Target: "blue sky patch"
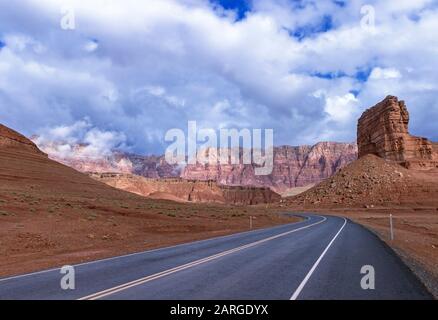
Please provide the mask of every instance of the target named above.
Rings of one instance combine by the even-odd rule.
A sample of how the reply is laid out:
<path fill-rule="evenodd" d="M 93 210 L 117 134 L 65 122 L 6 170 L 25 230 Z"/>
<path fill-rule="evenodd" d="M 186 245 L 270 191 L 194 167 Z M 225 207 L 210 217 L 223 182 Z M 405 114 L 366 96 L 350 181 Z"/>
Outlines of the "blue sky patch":
<path fill-rule="evenodd" d="M 338 72 L 324 72 L 326 73 L 320 72 L 315 72 L 311 73 L 311 76 L 320 78 L 330 80 L 347 76 L 344 72 L 340 71 L 336 71 Z"/>
<path fill-rule="evenodd" d="M 421 16 L 417 13 L 413 13 L 409 15 L 408 16 L 408 17 L 411 21 L 418 22 L 421 20 Z"/>
<path fill-rule="evenodd" d="M 333 29 L 334 27 L 333 20 L 331 16 L 329 15 L 324 15 L 321 19 L 319 23 L 315 25 L 310 25 L 302 26 L 298 28 L 291 32 L 289 33 L 294 37 L 301 41 L 304 39 L 320 33 L 326 32 Z"/>
<path fill-rule="evenodd" d="M 360 82 L 367 82 L 371 73 L 373 69 L 373 67 L 366 67 L 357 70 L 356 73 L 352 74 L 348 74 L 342 71 L 326 72 L 320 72 L 316 71 L 310 73 L 310 76 L 319 78 L 324 79 L 331 80 L 346 77 L 350 77 L 354 78 Z"/>
<path fill-rule="evenodd" d="M 353 94 L 355 98 L 357 98 L 361 91 L 359 90 L 350 90 L 349 93 Z"/>
<path fill-rule="evenodd" d="M 0 49 L 1 49 L 6 46 L 6 43 L 1 40 L 0 41 Z"/>
<path fill-rule="evenodd" d="M 374 68 L 368 67 L 363 69 L 358 70 L 354 76 L 358 81 L 363 82 L 367 82 L 368 79 L 373 69 Z"/>
<path fill-rule="evenodd" d="M 237 19 L 238 21 L 244 19 L 247 12 L 251 10 L 250 4 L 250 0 L 210 0 L 213 4 L 217 4 L 223 7 L 224 9 L 229 10 L 234 10 L 237 14 Z"/>
<path fill-rule="evenodd" d="M 345 7 L 346 5 L 346 1 L 336 0 L 334 0 L 333 3 L 334 3 L 340 7 Z"/>

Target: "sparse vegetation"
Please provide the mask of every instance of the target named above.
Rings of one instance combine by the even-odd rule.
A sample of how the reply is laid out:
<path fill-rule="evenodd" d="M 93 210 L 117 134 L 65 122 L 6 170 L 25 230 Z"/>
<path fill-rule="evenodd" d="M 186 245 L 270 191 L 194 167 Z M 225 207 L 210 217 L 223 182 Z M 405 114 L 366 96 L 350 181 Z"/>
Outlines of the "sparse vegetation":
<path fill-rule="evenodd" d="M 235 213 L 230 216 L 232 217 L 242 217 L 246 215 L 242 213 L 239 214 Z"/>

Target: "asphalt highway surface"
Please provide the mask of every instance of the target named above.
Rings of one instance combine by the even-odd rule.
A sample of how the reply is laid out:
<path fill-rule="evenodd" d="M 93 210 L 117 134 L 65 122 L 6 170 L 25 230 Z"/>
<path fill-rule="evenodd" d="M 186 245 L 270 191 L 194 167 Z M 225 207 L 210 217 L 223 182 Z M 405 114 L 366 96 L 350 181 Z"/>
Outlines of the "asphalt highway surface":
<path fill-rule="evenodd" d="M 433 299 L 427 290 L 391 249 L 367 229 L 344 218 L 330 216 L 304 215 L 301 222 L 226 236 L 76 265 L 65 275 L 60 268 L 0 279 L 0 299 L 77 299 L 86 300 L 109 299 L 147 299 L 194 300 L 203 299 L 226 300 L 253 300 L 340 299 Z M 62 279 L 67 275 L 71 276 L 74 269 L 74 290 L 62 288 Z"/>

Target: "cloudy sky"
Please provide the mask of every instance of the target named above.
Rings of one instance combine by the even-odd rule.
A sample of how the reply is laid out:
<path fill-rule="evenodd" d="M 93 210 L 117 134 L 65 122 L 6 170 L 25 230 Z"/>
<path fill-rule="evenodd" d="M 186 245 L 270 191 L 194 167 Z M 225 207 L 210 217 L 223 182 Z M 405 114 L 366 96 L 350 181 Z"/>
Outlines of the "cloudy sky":
<path fill-rule="evenodd" d="M 411 116 L 411 132 L 438 141 L 438 2 L 430 0 L 351 0 L 238 0 L 98 0 L 82 1 L 24 0 L 14 1 L 0 0 L 0 122 L 28 135 L 38 134 L 51 138 L 94 144 L 103 150 L 116 147 L 147 154 L 164 152 L 164 133 L 171 128 L 186 128 L 188 120 L 196 120 L 199 126 L 207 128 L 274 128 L 276 144 L 311 144 L 321 141 L 354 141 L 356 134 L 356 120 L 364 110 L 391 94 L 406 100 Z"/>

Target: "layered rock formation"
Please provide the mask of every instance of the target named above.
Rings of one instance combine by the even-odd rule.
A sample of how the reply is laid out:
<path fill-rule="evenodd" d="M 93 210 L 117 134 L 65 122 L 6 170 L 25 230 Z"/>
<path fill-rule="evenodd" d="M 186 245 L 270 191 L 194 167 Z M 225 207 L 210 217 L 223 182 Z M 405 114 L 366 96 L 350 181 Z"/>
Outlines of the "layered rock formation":
<path fill-rule="evenodd" d="M 392 96 L 388 96 L 381 102 L 366 111 L 361 117 L 358 122 L 358 140 L 359 158 L 369 154 L 373 154 L 385 159 L 399 163 L 407 168 L 426 169 L 434 168 L 438 167 L 438 156 L 436 150 L 436 146 L 426 138 L 411 136 L 408 130 L 409 118 L 409 114 L 404 101 L 399 101 L 397 97 Z"/>
<path fill-rule="evenodd" d="M 224 165 L 220 164 L 214 165 L 190 165 L 183 167 L 168 164 L 163 156 L 143 156 L 115 151 L 111 154 L 96 158 L 87 156 L 83 145 L 75 145 L 71 146 L 61 142 L 41 142 L 36 136 L 34 140 L 42 150 L 49 154 L 50 158 L 83 172 L 92 172 L 105 173 L 109 172 L 133 174 L 153 179 L 182 178 L 186 180 L 195 180 L 204 181 L 215 180 L 219 185 L 232 186 L 244 186 L 267 187 L 281 194 L 291 188 L 301 187 L 315 184 L 331 176 L 339 169 L 357 159 L 357 146 L 353 143 L 322 142 L 312 146 L 284 146 L 274 148 L 274 166 L 272 174 L 265 176 L 255 176 L 255 165 Z M 67 153 L 61 151 L 66 149 L 70 151 Z"/>
<path fill-rule="evenodd" d="M 238 187 L 222 186 L 213 181 L 192 181 L 180 179 L 149 179 L 135 175 L 127 174 L 105 173 L 91 173 L 90 176 L 94 179 L 107 184 L 113 187 L 134 193 L 151 198 L 185 202 L 213 202 L 240 205 L 252 205 L 279 202 L 280 196 L 272 191 L 268 188 L 242 187 Z"/>
<path fill-rule="evenodd" d="M 181 176 L 185 179 L 200 180 L 214 180 L 223 185 L 235 185 L 268 187 L 276 191 L 281 193 L 291 188 L 307 186 L 318 183 L 334 174 L 341 168 L 357 159 L 357 148 L 356 144 L 328 142 L 324 142 L 311 146 L 297 146 L 299 147 L 285 146 L 274 148 L 274 166 L 273 171 L 270 175 L 264 176 L 259 176 L 255 175 L 255 165 L 204 165 L 200 164 L 194 165 L 188 165 L 184 170 Z"/>

